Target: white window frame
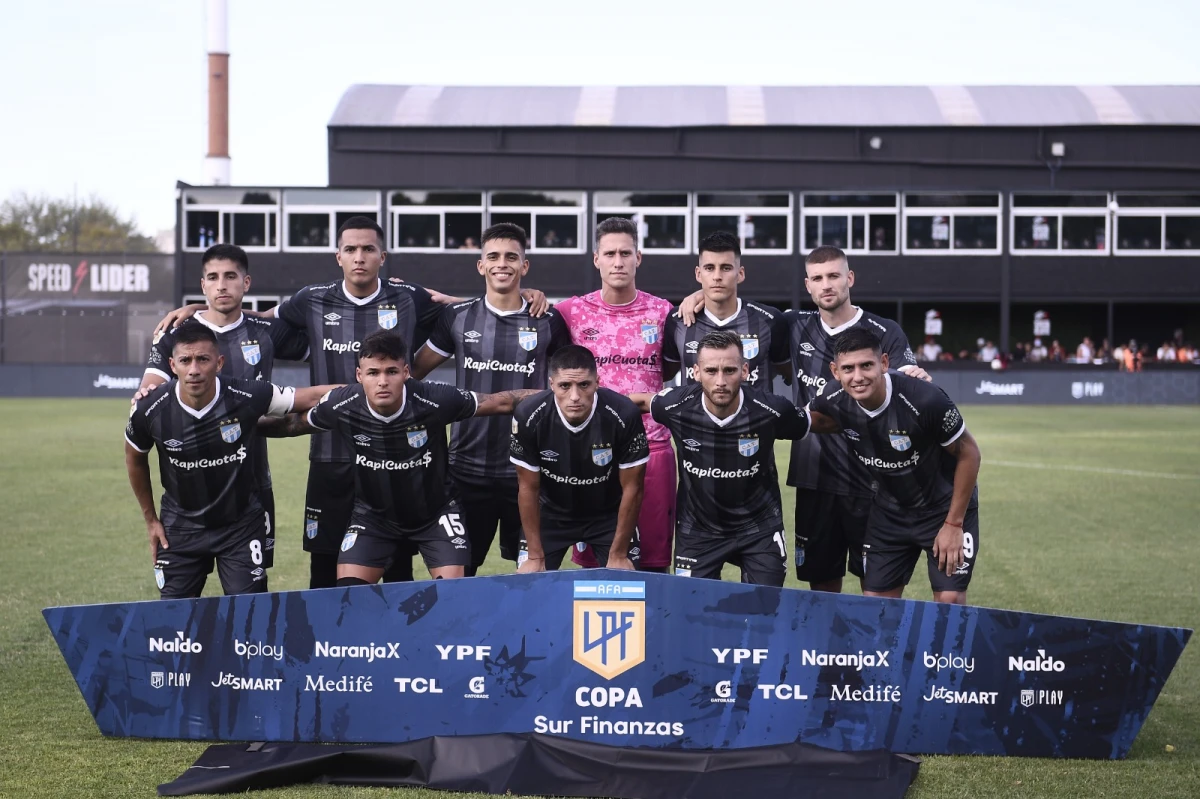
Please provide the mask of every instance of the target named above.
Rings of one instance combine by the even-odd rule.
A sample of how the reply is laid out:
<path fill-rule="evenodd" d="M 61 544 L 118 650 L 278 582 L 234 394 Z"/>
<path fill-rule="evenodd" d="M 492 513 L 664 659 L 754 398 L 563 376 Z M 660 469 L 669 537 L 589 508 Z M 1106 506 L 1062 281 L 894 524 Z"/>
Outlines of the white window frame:
<path fill-rule="evenodd" d="M 841 249 L 849 255 L 896 255 L 900 253 L 902 232 L 900 196 L 899 192 L 856 191 L 799 191 L 801 205 L 801 220 L 800 224 L 801 254 L 808 255 L 819 245 L 811 245 L 807 240 L 807 218 L 812 217 L 841 217 L 846 219 L 849 242 L 852 242 L 852 216 L 866 216 L 866 227 L 863 249 L 848 246 Z M 824 206 L 808 208 L 805 204 L 804 199 L 806 195 L 847 195 L 849 194 L 891 194 L 894 198 L 894 206 L 869 206 L 833 208 Z M 891 213 L 896 217 L 896 238 L 895 247 L 889 250 L 869 249 L 869 219 L 871 215 L 885 215 Z"/>
<path fill-rule="evenodd" d="M 794 248 L 794 214 L 796 198 L 793 192 L 775 191 L 768 190 L 751 192 L 739 191 L 707 190 L 693 193 L 689 200 L 693 211 L 692 228 L 693 232 L 692 254 L 698 255 L 700 242 L 700 217 L 725 216 L 738 216 L 738 235 L 743 257 L 765 255 L 787 255 L 792 253 Z M 745 225 L 748 217 L 761 216 L 783 217 L 786 222 L 786 248 L 765 249 L 757 248 L 751 250 L 746 247 Z M 715 194 L 757 196 L 767 194 L 787 195 L 788 199 L 787 207 L 708 206 L 700 207 L 698 201 L 699 194 Z"/>
<path fill-rule="evenodd" d="M 1144 192 L 1121 192 L 1113 194 L 1113 200 L 1118 204 L 1113 212 L 1114 219 L 1112 223 L 1113 238 L 1112 243 L 1112 251 L 1114 255 L 1123 255 L 1177 257 L 1195 257 L 1200 251 L 1200 247 L 1189 249 L 1166 249 L 1166 225 L 1168 217 L 1200 217 L 1200 207 L 1143 207 L 1125 209 L 1119 206 L 1119 195 L 1128 196 L 1142 194 Z M 1120 217 L 1160 217 L 1160 249 L 1121 249 L 1116 238 L 1119 232 L 1119 221 Z M 1170 196 L 1170 193 L 1153 193 L 1157 195 Z"/>
<path fill-rule="evenodd" d="M 375 192 L 375 202 L 370 205 L 347 205 L 325 204 L 318 205 L 292 204 L 287 203 L 287 190 L 285 189 L 281 198 L 283 210 L 282 235 L 283 233 L 282 250 L 288 252 L 309 252 L 328 253 L 337 249 L 336 238 L 337 231 L 336 213 L 358 213 L 378 220 L 380 200 L 379 193 Z M 290 244 L 290 227 L 287 219 L 292 213 L 301 214 L 328 214 L 328 219 L 330 244 L 326 246 L 294 246 Z"/>
<path fill-rule="evenodd" d="M 529 241 L 526 249 L 527 253 L 560 254 L 576 254 L 588 252 L 588 229 L 586 223 L 589 205 L 589 193 L 584 191 L 553 189 L 503 189 L 488 192 L 486 199 L 485 229 L 493 224 L 492 213 L 517 214 L 530 214 L 531 218 L 530 230 L 526 231 Z M 537 218 L 539 214 L 568 215 L 575 215 L 577 219 L 576 246 L 547 248 L 538 246 L 538 229 Z M 557 192 L 578 194 L 580 198 L 580 206 L 493 206 L 492 199 L 495 194 L 514 193 L 517 192 Z"/>
<path fill-rule="evenodd" d="M 185 190 L 182 203 L 183 221 L 182 250 L 188 252 L 203 252 L 212 245 L 193 247 L 187 245 L 189 229 L 189 212 L 216 212 L 218 216 L 218 233 L 216 243 L 233 243 L 227 239 L 229 231 L 225 231 L 225 221 L 224 214 L 239 214 L 261 213 L 267 216 L 265 228 L 269 231 L 270 223 L 269 214 L 275 213 L 275 245 L 252 246 L 238 245 L 248 253 L 259 252 L 279 252 L 281 248 L 281 235 L 280 224 L 282 217 L 282 207 L 279 201 L 272 205 L 264 204 L 245 204 L 229 205 L 209 203 L 201 203 L 189 204 L 187 200 L 192 192 Z M 252 191 L 260 187 L 235 187 L 235 190 Z M 276 191 L 282 198 L 282 191 L 278 189 L 270 189 L 262 188 L 261 191 Z"/>
<path fill-rule="evenodd" d="M 488 226 L 488 218 L 487 205 L 488 193 L 483 190 L 467 189 L 389 189 L 387 193 L 388 201 L 389 241 L 391 246 L 388 251 L 399 252 L 429 253 L 480 252 L 480 247 L 466 249 L 445 249 L 445 213 L 479 213 L 481 222 L 480 235 Z M 439 247 L 410 247 L 400 246 L 396 238 L 399 228 L 398 215 L 419 215 L 438 216 L 439 238 Z M 451 191 L 480 194 L 480 205 L 392 205 L 391 194 L 404 191 L 416 192 Z"/>
<path fill-rule="evenodd" d="M 904 193 L 902 199 L 902 238 L 900 242 L 902 255 L 938 255 L 994 256 L 1002 254 L 1004 241 L 1002 219 L 1002 195 L 998 192 L 983 191 L 953 192 L 916 191 Z M 954 248 L 956 216 L 996 217 L 996 247 L 991 249 Z M 915 217 L 935 217 L 945 216 L 950 218 L 949 246 L 944 249 L 922 248 L 909 248 L 907 235 L 909 219 Z M 911 194 L 983 194 L 996 196 L 997 202 L 996 207 L 924 207 L 909 209 L 907 205 L 907 196 Z"/>
<path fill-rule="evenodd" d="M 1016 207 L 1013 203 L 1013 196 L 1017 194 L 1026 195 L 1040 193 L 1036 192 L 1021 191 L 1010 193 L 1009 251 L 1013 256 L 1086 257 L 1108 256 L 1112 253 L 1113 245 L 1112 235 L 1113 226 L 1107 203 L 1112 197 L 1106 193 L 1106 207 Z M 1066 250 L 1062 249 L 1063 217 L 1080 218 L 1103 218 L 1105 223 L 1105 248 L 1082 250 L 1078 249 Z M 1037 217 L 1056 218 L 1058 222 L 1056 249 L 1020 249 L 1016 247 L 1015 229 L 1017 217 Z M 1098 194 L 1101 192 L 1081 192 L 1080 193 Z"/>
<path fill-rule="evenodd" d="M 600 224 L 599 215 L 604 214 L 621 216 L 631 218 L 637 224 L 639 232 L 638 248 L 644 253 L 659 254 L 687 254 L 691 252 L 693 195 L 686 192 L 661 191 L 655 189 L 653 193 L 684 195 L 687 199 L 687 205 L 683 206 L 658 207 L 654 206 L 601 206 L 596 203 L 595 195 L 600 191 L 592 194 L 593 209 L 592 220 L 596 226 Z M 684 239 L 683 246 L 679 248 L 647 248 L 644 243 L 649 229 L 643 220 L 645 215 L 662 216 L 676 216 L 684 218 Z M 614 193 L 638 193 L 631 191 L 617 191 Z M 614 190 L 602 190 L 606 193 Z"/>

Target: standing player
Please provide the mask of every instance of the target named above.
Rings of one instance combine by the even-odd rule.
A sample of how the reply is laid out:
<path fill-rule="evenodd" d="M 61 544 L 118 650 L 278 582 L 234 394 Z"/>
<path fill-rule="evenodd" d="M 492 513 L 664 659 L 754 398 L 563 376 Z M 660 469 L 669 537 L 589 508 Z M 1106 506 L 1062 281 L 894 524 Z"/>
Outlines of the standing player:
<path fill-rule="evenodd" d="M 786 551 L 780 494 L 774 455 L 774 440 L 802 438 L 809 432 L 808 417 L 783 397 L 748 385 L 749 366 L 744 356 L 741 337 L 731 330 L 713 331 L 699 341 L 696 365 L 697 383 L 665 390 L 657 395 L 640 394 L 630 397 L 672 432 L 680 468 L 675 563 L 676 574 L 718 579 L 725 562 L 741 567 L 742 582 L 782 587 L 786 571 Z"/>
<path fill-rule="evenodd" d="M 570 335 L 560 315 L 553 310 L 535 319 L 521 293 L 521 280 L 531 266 L 525 256 L 526 234 L 518 225 L 502 222 L 483 231 L 478 270 L 485 280 L 486 295 L 444 308 L 425 345 L 417 352 L 412 374 L 420 379 L 451 357 L 455 357 L 458 387 L 485 394 L 518 389 L 541 389 L 546 385 L 548 358 L 561 347 L 570 344 Z M 473 577 L 486 559 L 499 525 L 501 556 L 516 562 L 520 548 L 521 528 L 516 472 L 509 460 L 510 418 L 469 418 L 455 424 L 451 441 L 451 471 L 461 494 L 463 519 L 471 544 L 473 560 L 466 573 Z"/>
<path fill-rule="evenodd" d="M 682 386 L 695 382 L 694 370 L 697 362 L 699 342 L 710 332 L 721 330 L 731 331 L 738 335 L 748 367 L 747 384 L 772 391 L 773 370 L 788 371 L 787 336 L 780 311 L 772 307 L 741 300 L 736 287 L 746 278 L 737 237 L 725 232 L 715 232 L 700 242 L 696 279 L 702 286 L 704 309 L 688 327 L 679 314 L 668 318 L 663 352 L 665 378 L 670 379 L 684 366 Z"/>
<path fill-rule="evenodd" d="M 522 525 L 526 547 L 518 571 L 532 572 L 557 569 L 565 553 L 576 541 L 590 544 L 601 565 L 622 569 L 634 569 L 631 547 L 642 502 L 644 476 L 650 453 L 640 411 L 627 397 L 599 386 L 596 361 L 590 350 L 578 345 L 567 345 L 550 358 L 550 389 L 529 397 L 518 406 L 512 421 L 511 460 L 517 471 Z"/>
<path fill-rule="evenodd" d="M 851 453 L 846 440 L 835 436 L 810 436 L 792 444 L 787 484 L 796 488 L 795 535 L 797 579 L 808 582 L 813 590 L 840 592 L 848 560 L 851 573 L 862 578 L 862 547 L 875 479 Z M 811 402 L 828 382 L 835 335 L 861 326 L 879 336 L 892 367 L 927 381 L 930 377 L 917 364 L 905 335 L 897 323 L 867 312 L 850 303 L 850 290 L 855 280 L 843 250 L 822 245 L 807 256 L 805 284 L 817 310 L 790 310 L 783 314 L 792 364 L 794 402 L 802 407 Z"/>
<path fill-rule="evenodd" d="M 168 366 L 173 350 L 176 331 L 192 325 L 204 326 L 215 334 L 223 365 L 220 376 L 226 380 L 258 380 L 270 382 L 275 359 L 304 360 L 308 347 L 307 337 L 278 320 L 248 316 L 242 312 L 242 298 L 251 285 L 248 257 L 243 249 L 234 245 L 218 244 L 207 249 L 202 258 L 201 288 L 207 300 L 207 308 L 184 322 L 174 331 L 163 332 L 156 337 L 149 354 L 146 369 L 135 401 L 147 395 L 156 387 L 173 378 Z M 261 436 L 254 441 L 252 459 L 258 498 L 265 512 L 266 532 L 262 565 L 269 570 L 273 564 L 275 537 L 275 504 L 265 440 Z"/>
<path fill-rule="evenodd" d="M 574 342 L 597 354 L 596 360 L 600 385 L 623 395 L 642 392 L 656 393 L 663 388 L 663 335 L 672 307 L 670 301 L 636 290 L 636 273 L 642 261 L 636 223 L 614 216 L 597 225 L 594 264 L 600 274 L 602 289 L 583 296 L 571 298 L 555 306 L 569 325 Z M 669 431 L 647 414 L 642 418 L 651 451 L 644 482 L 644 499 L 638 519 L 638 570 L 666 572 L 670 564 L 675 523 L 676 471 Z M 588 568 L 599 565 L 586 545 L 572 551 L 572 560 Z"/>
<path fill-rule="evenodd" d="M 283 390 L 266 381 L 220 380 L 223 363 L 215 333 L 204 325 L 192 324 L 177 329 L 168 365 L 178 379 L 158 386 L 136 405 L 127 422 L 125 454 L 128 477 L 146 523 L 158 587 L 163 598 L 199 597 L 215 559 L 225 594 L 266 591 L 264 510 L 258 497 L 253 458 L 260 416 L 283 416 L 290 411 L 310 409 L 331 386 Z M 157 446 L 163 492 L 160 518 L 154 506 L 148 452 Z"/>
<path fill-rule="evenodd" d="M 410 379 L 407 342 L 391 331 L 376 331 L 362 341 L 356 376 L 359 382 L 332 390 L 306 417 L 293 415 L 280 434 L 287 435 L 329 430 L 353 449 L 354 501 L 349 525 L 341 540 L 336 585 L 343 586 L 377 583 L 389 561 L 416 545 L 434 579 L 462 577 L 471 560 L 470 542 L 464 533 L 455 484 L 449 476 L 445 425 L 477 415 L 511 414 L 516 403 L 535 391 L 513 391 L 481 396 L 452 386 Z"/>
<path fill-rule="evenodd" d="M 900 597 L 923 550 L 935 601 L 966 605 L 968 587 L 980 545 L 977 479 L 982 456 L 958 409 L 939 386 L 888 369 L 890 360 L 877 336 L 865 327 L 852 327 L 835 338 L 833 372 L 841 388 L 826 387 L 809 406 L 814 432 L 841 433 L 858 460 L 868 467 L 880 483 L 867 524 L 864 552 L 863 595 Z"/>

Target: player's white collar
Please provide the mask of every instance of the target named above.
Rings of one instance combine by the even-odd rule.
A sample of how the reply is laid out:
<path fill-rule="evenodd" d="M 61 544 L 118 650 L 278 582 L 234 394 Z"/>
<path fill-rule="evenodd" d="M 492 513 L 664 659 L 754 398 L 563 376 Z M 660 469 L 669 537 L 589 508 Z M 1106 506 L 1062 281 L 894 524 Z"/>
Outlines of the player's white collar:
<path fill-rule="evenodd" d="M 522 298 L 521 306 L 517 309 L 513 310 L 502 310 L 492 305 L 487 299 L 485 294 L 484 299 L 484 303 L 486 308 L 493 313 L 499 316 L 509 316 L 524 313 L 528 307 L 528 303 Z"/>
<path fill-rule="evenodd" d="M 382 290 L 382 283 L 381 279 L 377 278 L 377 288 L 371 295 L 365 298 L 356 298 L 348 291 L 345 279 L 341 282 L 341 287 L 346 298 L 352 303 L 359 306 L 365 305 L 373 300 L 379 295 Z"/>
<path fill-rule="evenodd" d="M 736 311 L 732 315 L 725 319 L 719 319 L 707 309 L 707 305 L 704 309 L 705 314 L 713 324 L 722 327 L 734 321 L 742 310 L 742 300 L 738 297 Z"/>
<path fill-rule="evenodd" d="M 845 331 L 858 323 L 861 319 L 864 312 L 863 308 L 859 307 L 856 313 L 850 320 L 836 328 L 830 328 L 825 322 L 823 316 L 821 319 L 821 325 L 826 335 L 833 336 Z"/>
<path fill-rule="evenodd" d="M 190 415 L 197 419 L 201 418 L 207 414 L 216 404 L 221 396 L 222 385 L 219 376 L 216 380 L 216 389 L 213 400 L 202 409 L 198 410 L 194 409 L 182 401 L 180 392 L 181 384 L 180 380 L 176 382 L 175 393 L 177 401 L 183 410 Z"/>
<path fill-rule="evenodd" d="M 389 416 L 384 416 L 377 412 L 371 405 L 365 394 L 365 387 L 363 398 L 371 415 L 382 422 L 389 423 L 397 419 L 403 412 L 406 406 L 407 394 L 407 389 L 405 384 L 402 388 L 402 401 L 398 410 L 393 414 Z"/>
<path fill-rule="evenodd" d="M 568 422 L 558 405 L 556 400 L 554 404 L 557 412 L 565 427 L 572 433 L 577 433 L 586 428 L 594 416 L 598 403 L 598 392 L 594 394 L 592 408 L 586 419 L 579 426 L 574 426 Z"/>
<path fill-rule="evenodd" d="M 200 323 L 207 327 L 215 333 L 219 334 L 231 331 L 242 325 L 245 319 L 244 313 L 240 313 L 236 321 L 224 326 L 217 326 L 203 317 L 202 312 L 195 314 L 194 318 Z"/>
<path fill-rule="evenodd" d="M 890 378 L 890 373 L 884 372 L 885 379 L 886 391 L 884 402 L 879 407 L 874 410 L 868 410 L 859 403 L 859 407 L 871 418 L 874 418 L 880 415 L 887 409 L 890 404 L 893 389 L 892 382 Z"/>
<path fill-rule="evenodd" d="M 702 391 L 701 396 L 701 404 L 704 411 L 713 422 L 719 427 L 725 427 L 731 423 L 737 416 L 740 412 L 744 403 L 744 395 L 742 389 L 739 387 L 738 402 L 737 409 L 729 416 L 723 419 L 720 419 L 710 412 L 705 403 L 705 398 Z"/>

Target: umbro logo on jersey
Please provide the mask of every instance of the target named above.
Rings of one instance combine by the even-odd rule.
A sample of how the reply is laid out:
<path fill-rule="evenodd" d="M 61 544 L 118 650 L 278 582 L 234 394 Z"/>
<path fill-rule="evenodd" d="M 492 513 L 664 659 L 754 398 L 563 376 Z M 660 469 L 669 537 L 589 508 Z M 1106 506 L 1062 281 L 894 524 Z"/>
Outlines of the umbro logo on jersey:
<path fill-rule="evenodd" d="M 166 441 L 165 440 L 164 445 L 170 448 L 176 448 L 181 447 L 183 442 L 176 439 L 170 439 Z"/>
<path fill-rule="evenodd" d="M 322 317 L 325 319 L 327 324 L 335 324 L 342 318 L 338 313 L 331 312 Z"/>
<path fill-rule="evenodd" d="M 371 438 L 368 436 L 363 434 L 359 434 L 354 436 L 354 440 L 360 445 L 369 445 Z"/>
<path fill-rule="evenodd" d="M 800 344 L 801 349 L 807 352 L 812 352 L 815 348 L 810 344 L 806 342 Z"/>
<path fill-rule="evenodd" d="M 464 338 L 467 342 L 472 343 L 476 343 L 481 337 L 482 339 L 482 334 L 475 330 L 471 330 L 464 333 Z"/>
<path fill-rule="evenodd" d="M 699 345 L 699 341 L 691 341 L 686 343 L 685 351 L 689 354 L 694 354 L 698 352 Z"/>
<path fill-rule="evenodd" d="M 582 331 L 583 336 L 588 340 L 594 340 L 600 335 L 600 331 L 594 328 L 589 327 Z"/>
<path fill-rule="evenodd" d="M 559 456 L 557 452 L 550 450 L 542 450 L 539 454 L 544 460 L 551 461 L 556 461 Z"/>
<path fill-rule="evenodd" d="M 692 451 L 698 451 L 702 443 L 694 439 L 688 438 L 682 441 L 686 448 Z"/>

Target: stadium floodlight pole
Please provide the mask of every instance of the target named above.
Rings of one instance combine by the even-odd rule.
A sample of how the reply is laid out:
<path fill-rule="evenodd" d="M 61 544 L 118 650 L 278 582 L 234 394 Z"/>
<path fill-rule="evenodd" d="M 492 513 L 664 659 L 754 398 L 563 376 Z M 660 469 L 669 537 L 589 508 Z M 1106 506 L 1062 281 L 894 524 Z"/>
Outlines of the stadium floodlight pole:
<path fill-rule="evenodd" d="M 229 154 L 229 68 L 227 0 L 206 0 L 206 45 L 208 68 L 208 145 L 204 168 L 205 182 L 212 185 L 229 185 L 231 181 L 231 160 Z"/>

